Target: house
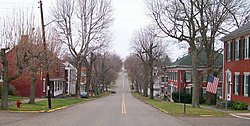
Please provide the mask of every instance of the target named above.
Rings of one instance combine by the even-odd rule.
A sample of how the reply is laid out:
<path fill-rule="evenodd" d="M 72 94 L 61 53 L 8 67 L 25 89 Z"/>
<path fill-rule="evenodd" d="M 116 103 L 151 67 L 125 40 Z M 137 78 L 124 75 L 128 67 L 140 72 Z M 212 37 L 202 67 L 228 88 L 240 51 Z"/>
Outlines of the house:
<path fill-rule="evenodd" d="M 186 87 L 186 91 L 189 93 L 192 93 L 192 88 L 193 84 L 192 79 L 192 59 L 190 49 L 188 55 L 185 56 L 177 60 L 164 68 L 167 76 L 168 77 L 167 88 L 166 92 L 171 94 L 174 92 L 184 92 L 184 87 Z M 208 75 L 206 74 L 207 66 L 206 68 L 207 59 L 206 52 L 203 50 L 205 49 L 199 49 L 198 53 L 199 61 L 197 68 L 199 77 L 198 79 L 198 83 L 200 83 L 201 93 L 205 98 L 206 93 L 207 77 Z M 223 61 L 223 55 L 215 52 L 215 58 L 216 56 L 215 63 L 215 67 L 218 71 L 221 67 L 222 69 Z M 217 93 L 217 96 L 221 96 L 221 92 L 222 88 L 221 89 L 222 80 L 222 76 L 218 76 L 220 77 L 220 81 Z M 185 81 L 184 77 L 185 75 L 186 79 Z"/>
<path fill-rule="evenodd" d="M 81 70 L 81 74 L 80 87 L 80 91 L 86 91 L 86 71 L 87 71 L 86 67 L 82 67 Z M 92 89 L 92 86 L 89 88 Z"/>
<path fill-rule="evenodd" d="M 60 59 L 56 58 L 51 69 L 50 67 L 49 76 L 49 82 L 51 86 L 51 91 L 52 97 L 56 97 L 61 95 L 64 94 L 65 80 L 65 67 L 62 63 Z M 24 68 L 23 72 L 15 79 L 10 82 L 10 84 L 14 87 L 16 91 L 16 95 L 21 96 L 27 97 L 30 96 L 30 88 L 32 77 L 32 72 L 30 72 L 28 68 Z M 47 95 L 47 85 L 45 85 L 45 72 L 39 69 L 38 69 L 36 74 L 37 78 L 35 82 L 36 86 L 36 97 L 46 97 Z M 13 75 L 17 72 L 17 67 L 15 63 L 17 54 L 15 50 L 18 48 L 14 47 L 6 53 L 6 56 L 9 63 L 9 76 Z M 30 43 L 28 43 L 28 35 L 22 35 L 21 40 L 21 42 L 27 42 L 24 46 L 30 47 L 35 46 Z"/>
<path fill-rule="evenodd" d="M 75 95 L 76 88 L 77 70 L 73 65 L 66 61 L 67 62 L 63 63 L 65 67 L 65 82 L 66 80 L 65 85 L 65 91 L 67 95 Z"/>
<path fill-rule="evenodd" d="M 224 80 L 225 80 L 223 84 L 224 88 L 223 93 L 224 91 L 223 98 L 226 100 L 235 102 L 236 101 L 246 102 L 250 107 L 250 85 L 249 87 L 250 79 L 250 22 L 246 23 L 248 24 L 243 25 L 229 34 L 225 36 L 221 39 L 224 43 Z"/>

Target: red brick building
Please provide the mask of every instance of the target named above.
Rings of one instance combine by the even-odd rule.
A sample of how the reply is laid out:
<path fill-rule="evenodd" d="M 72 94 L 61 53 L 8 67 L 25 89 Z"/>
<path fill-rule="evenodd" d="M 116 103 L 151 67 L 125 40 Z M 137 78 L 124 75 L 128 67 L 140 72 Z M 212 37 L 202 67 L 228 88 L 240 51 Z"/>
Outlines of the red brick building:
<path fill-rule="evenodd" d="M 222 39 L 224 43 L 224 81 L 224 96 L 223 96 L 226 100 L 233 101 L 239 101 L 246 102 L 250 107 L 250 84 L 249 86 L 250 80 L 250 22 L 248 22 L 248 23 L 240 27 L 234 31 L 227 35 L 222 38 Z"/>
<path fill-rule="evenodd" d="M 165 70 L 168 77 L 167 93 L 178 92 L 184 92 L 184 88 L 186 85 L 187 92 L 190 93 L 192 92 L 193 83 L 192 78 L 192 58 L 190 52 L 189 54 L 177 60 L 165 68 L 167 69 Z M 208 75 L 206 74 L 207 66 L 206 68 L 207 59 L 206 52 L 202 49 L 200 49 L 199 52 L 198 56 L 200 61 L 199 62 L 197 69 L 198 71 L 198 80 L 200 85 L 201 93 L 205 97 L 206 94 L 207 78 Z M 219 53 L 215 52 L 215 57 L 218 59 L 215 59 L 215 69 L 220 70 L 218 69 L 222 68 L 223 62 L 223 55 Z M 217 96 L 221 96 L 222 94 L 222 87 L 221 89 L 222 81 L 222 74 L 219 74 L 218 76 L 220 80 L 219 86 L 218 87 Z M 186 80 L 185 81 L 184 76 L 186 76 Z M 222 72 L 223 71 L 219 72 L 222 73 Z"/>
<path fill-rule="evenodd" d="M 54 61 L 52 69 L 50 69 L 49 73 L 50 77 L 49 81 L 51 86 L 52 92 L 52 97 L 55 97 L 61 95 L 65 93 L 65 65 L 62 64 L 61 60 L 60 60 L 56 58 Z M 28 97 L 30 94 L 30 88 L 32 77 L 32 72 L 29 71 L 28 68 L 24 68 L 23 72 L 15 79 L 10 82 L 10 86 L 11 84 L 15 89 L 16 93 L 17 94 L 15 95 Z M 47 95 L 47 87 L 45 84 L 45 72 L 41 71 L 42 70 L 37 70 L 36 89 L 36 97 L 46 97 Z M 15 50 L 17 48 L 13 48 L 6 53 L 6 57 L 8 61 L 9 71 L 9 76 L 11 76 L 15 75 L 17 71 L 16 62 L 16 56 L 17 54 Z M 26 38 L 22 38 L 22 41 L 28 41 L 28 36 L 21 36 Z M 2 79 L 0 76 L 0 81 L 2 81 Z M 31 46 L 27 44 L 26 44 L 26 46 Z"/>

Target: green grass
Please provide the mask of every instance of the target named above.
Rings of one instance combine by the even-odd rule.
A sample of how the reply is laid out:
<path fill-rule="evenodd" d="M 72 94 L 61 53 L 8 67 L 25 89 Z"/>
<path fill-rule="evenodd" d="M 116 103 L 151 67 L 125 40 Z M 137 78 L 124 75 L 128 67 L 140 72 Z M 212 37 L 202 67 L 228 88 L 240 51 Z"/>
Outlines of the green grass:
<path fill-rule="evenodd" d="M 8 95 L 8 102 L 16 102 L 14 101 L 18 100 L 29 99 L 27 97 L 23 97 L 19 96 Z"/>
<path fill-rule="evenodd" d="M 52 101 L 51 105 L 52 109 L 57 109 L 63 107 L 65 107 L 73 105 L 80 103 L 82 103 L 100 98 L 106 96 L 110 94 L 110 92 L 104 92 L 103 94 L 98 96 L 92 97 L 85 99 L 87 98 L 58 98 L 52 99 Z M 36 104 L 31 104 L 25 103 L 21 105 L 21 108 L 17 108 L 15 105 L 9 106 L 9 110 L 14 111 L 40 111 L 44 112 L 49 111 L 48 106 L 48 100 L 44 99 L 46 100 L 38 101 L 37 100 Z"/>
<path fill-rule="evenodd" d="M 210 110 L 202 108 L 193 108 L 189 106 L 186 106 L 186 112 L 184 115 L 184 106 L 183 104 L 167 102 L 162 102 L 158 100 L 150 99 L 146 97 L 144 97 L 139 94 L 133 94 L 135 97 L 156 108 L 166 111 L 169 114 L 175 116 L 200 116 L 198 117 L 202 116 L 221 117 L 228 116 L 228 114 L 223 112 L 213 111 L 215 110 Z"/>
<path fill-rule="evenodd" d="M 21 108 L 17 108 L 16 106 L 9 106 L 10 110 L 15 111 L 46 111 L 50 110 L 48 108 L 48 101 L 46 100 L 42 100 L 44 101 L 37 101 L 36 104 L 31 104 L 25 103 L 21 105 Z M 57 99 L 52 99 L 51 103 L 52 107 L 52 109 L 60 108 L 61 107 L 68 106 L 82 102 L 85 102 L 91 100 L 91 99 L 75 98 L 55 98 Z"/>

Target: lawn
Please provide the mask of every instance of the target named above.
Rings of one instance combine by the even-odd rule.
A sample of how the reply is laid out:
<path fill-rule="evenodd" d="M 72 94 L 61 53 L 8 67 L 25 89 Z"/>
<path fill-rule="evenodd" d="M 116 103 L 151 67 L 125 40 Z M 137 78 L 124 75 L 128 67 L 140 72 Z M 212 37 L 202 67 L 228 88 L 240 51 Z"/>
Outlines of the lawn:
<path fill-rule="evenodd" d="M 14 106 L 9 106 L 9 109 L 13 111 L 46 111 L 50 110 L 48 108 L 48 102 L 47 100 L 43 100 L 41 101 L 37 101 L 36 104 L 31 104 L 25 103 L 21 105 L 21 108 L 17 108 L 17 107 L 13 105 Z M 59 108 L 68 106 L 83 102 L 90 101 L 88 100 L 93 100 L 93 98 L 88 99 L 78 98 L 54 98 L 56 99 L 52 99 L 51 103 L 52 107 L 52 109 L 57 109 Z"/>
<path fill-rule="evenodd" d="M 19 96 L 8 95 L 8 102 L 16 102 L 14 101 L 18 100 L 29 99 L 27 97 L 23 97 Z"/>
<path fill-rule="evenodd" d="M 37 101 L 36 104 L 31 104 L 25 103 L 21 105 L 21 108 L 17 108 L 15 105 L 9 106 L 9 110 L 14 111 L 35 111 L 44 112 L 48 112 L 52 110 L 56 110 L 62 108 L 74 105 L 79 103 L 83 103 L 89 101 L 94 100 L 98 98 L 104 97 L 110 94 L 110 92 L 104 92 L 103 94 L 98 96 L 86 98 L 71 98 L 73 97 L 66 98 L 54 98 L 50 100 L 52 100 L 51 107 L 52 105 L 52 109 L 48 109 L 48 101 L 46 99 L 41 101 Z"/>
<path fill-rule="evenodd" d="M 162 102 L 158 100 L 150 99 L 146 97 L 141 96 L 140 94 L 135 94 L 134 92 L 133 96 L 134 96 L 138 99 L 139 99 L 144 102 L 154 107 L 171 115 L 176 116 L 195 116 L 199 117 L 202 116 L 217 117 L 221 117 L 228 116 L 228 114 L 223 112 L 213 111 L 215 110 L 210 110 L 202 108 L 193 108 L 187 105 L 186 108 L 186 112 L 184 115 L 184 105 L 179 103 L 163 102 Z"/>

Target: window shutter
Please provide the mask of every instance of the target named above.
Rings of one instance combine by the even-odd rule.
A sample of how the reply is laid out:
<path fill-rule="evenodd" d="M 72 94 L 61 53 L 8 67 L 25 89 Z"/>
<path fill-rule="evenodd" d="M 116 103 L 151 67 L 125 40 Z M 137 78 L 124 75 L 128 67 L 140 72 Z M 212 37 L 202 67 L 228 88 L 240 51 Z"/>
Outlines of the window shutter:
<path fill-rule="evenodd" d="M 248 47 L 249 54 L 248 52 L 248 58 L 250 58 L 250 37 L 245 39 L 249 39 L 248 40 Z M 247 41 L 247 40 L 244 40 L 246 41 Z"/>
<path fill-rule="evenodd" d="M 233 94 L 235 94 L 235 89 L 236 83 L 235 78 L 238 76 L 235 74 L 231 77 L 233 77 L 232 90 Z"/>
<path fill-rule="evenodd" d="M 239 60 L 242 59 L 242 51 L 241 53 L 242 49 L 242 46 L 241 48 L 242 44 L 241 40 L 239 40 L 239 50 L 238 48 L 239 54 L 239 58 L 238 56 Z"/>
<path fill-rule="evenodd" d="M 244 40 L 240 39 L 240 42 L 239 51 L 240 53 L 240 59 L 244 59 L 245 55 L 245 38 L 242 39 Z"/>
<path fill-rule="evenodd" d="M 235 56 L 236 50 L 236 41 L 234 41 L 233 45 L 232 43 L 233 47 L 233 52 L 232 53 L 233 55 L 232 60 L 235 60 L 236 58 L 236 54 Z"/>
<path fill-rule="evenodd" d="M 232 48 L 233 45 L 231 41 L 230 43 L 230 60 L 233 60 L 233 56 L 232 58 L 233 52 L 233 46 Z"/>
<path fill-rule="evenodd" d="M 241 77 L 242 76 L 238 75 L 238 87 L 237 91 L 238 89 L 238 94 L 240 94 L 240 85 Z"/>
<path fill-rule="evenodd" d="M 242 90 L 242 96 L 244 96 L 244 75 L 242 75 L 242 86 L 241 84 L 242 88 L 241 87 Z"/>
<path fill-rule="evenodd" d="M 249 75 L 247 76 L 248 80 L 248 90 L 247 88 L 248 92 L 248 97 L 250 97 L 250 86 L 249 82 L 250 80 L 250 76 Z"/>

